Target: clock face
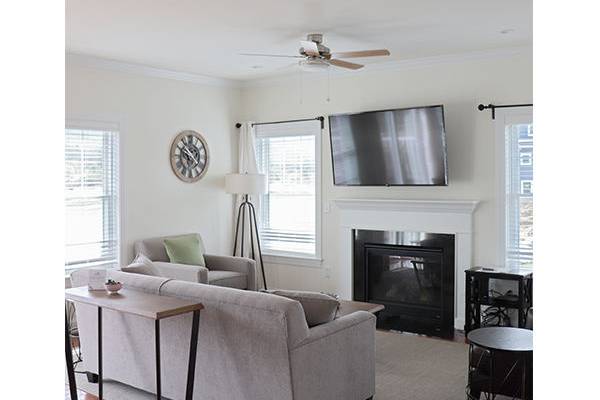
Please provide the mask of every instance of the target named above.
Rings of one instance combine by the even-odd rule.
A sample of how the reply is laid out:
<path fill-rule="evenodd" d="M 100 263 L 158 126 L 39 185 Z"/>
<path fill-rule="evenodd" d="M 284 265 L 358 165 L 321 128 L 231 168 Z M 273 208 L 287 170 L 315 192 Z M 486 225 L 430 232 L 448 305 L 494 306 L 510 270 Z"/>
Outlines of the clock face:
<path fill-rule="evenodd" d="M 170 159 L 172 168 L 177 177 L 186 182 L 195 182 L 202 178 L 208 169 L 209 158 L 208 147 L 204 138 L 197 132 L 191 130 L 187 130 L 179 133 L 175 138 L 171 146 Z"/>

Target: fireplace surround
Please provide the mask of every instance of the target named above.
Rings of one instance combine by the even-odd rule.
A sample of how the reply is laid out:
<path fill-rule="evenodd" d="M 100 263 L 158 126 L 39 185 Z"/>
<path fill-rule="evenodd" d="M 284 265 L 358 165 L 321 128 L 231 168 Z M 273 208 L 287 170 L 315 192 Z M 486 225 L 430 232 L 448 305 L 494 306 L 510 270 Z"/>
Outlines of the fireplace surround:
<path fill-rule="evenodd" d="M 423 232 L 382 231 L 355 229 L 353 233 L 353 299 L 385 305 L 385 309 L 378 314 L 377 324 L 378 328 L 413 332 L 449 338 L 453 336 L 454 326 L 454 235 Z"/>
<path fill-rule="evenodd" d="M 333 199 L 337 219 L 339 224 L 337 233 L 338 243 L 336 251 L 337 255 L 332 277 L 335 281 L 336 292 L 342 299 L 351 300 L 354 294 L 353 283 L 353 230 L 357 229 L 387 231 L 422 232 L 431 232 L 454 235 L 455 250 L 454 293 L 454 329 L 464 329 L 465 300 L 464 271 L 472 266 L 473 214 L 479 202 L 475 200 L 410 200 L 388 199 L 345 199 Z"/>

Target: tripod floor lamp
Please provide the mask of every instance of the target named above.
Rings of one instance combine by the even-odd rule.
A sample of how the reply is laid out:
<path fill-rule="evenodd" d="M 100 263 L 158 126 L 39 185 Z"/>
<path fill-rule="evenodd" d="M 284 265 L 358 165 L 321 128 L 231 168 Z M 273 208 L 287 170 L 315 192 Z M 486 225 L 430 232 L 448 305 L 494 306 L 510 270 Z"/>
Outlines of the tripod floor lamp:
<path fill-rule="evenodd" d="M 243 201 L 240 205 L 238 210 L 234 241 L 233 256 L 244 256 L 244 247 L 248 235 L 250 241 L 248 249 L 252 259 L 259 263 L 261 271 L 264 289 L 267 289 L 267 286 L 261 249 L 256 213 L 254 205 L 249 200 L 249 194 L 264 194 L 267 192 L 266 187 L 266 176 L 262 174 L 238 173 L 226 174 L 225 181 L 225 188 L 228 193 L 244 195 Z M 246 225 L 246 221 L 248 221 L 248 234 L 245 233 Z M 255 248 L 255 239 L 258 252 L 258 260 Z"/>

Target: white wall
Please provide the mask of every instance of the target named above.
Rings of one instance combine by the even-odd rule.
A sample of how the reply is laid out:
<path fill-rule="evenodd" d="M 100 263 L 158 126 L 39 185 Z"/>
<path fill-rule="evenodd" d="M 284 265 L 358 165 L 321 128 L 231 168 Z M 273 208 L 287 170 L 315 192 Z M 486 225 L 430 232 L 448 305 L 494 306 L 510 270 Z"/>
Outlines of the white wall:
<path fill-rule="evenodd" d="M 128 262 L 133 255 L 133 242 L 138 239 L 155 236 L 191 232 L 201 232 L 208 253 L 228 254 L 231 250 L 233 197 L 223 191 L 224 174 L 235 170 L 237 153 L 237 133 L 233 125 L 237 119 L 240 94 L 238 89 L 222 86 L 211 86 L 86 67 L 67 62 L 66 75 L 66 118 L 118 123 L 120 127 L 121 231 L 121 262 Z M 169 161 L 170 143 L 177 133 L 185 129 L 198 130 L 207 140 L 210 153 L 210 164 L 206 176 L 198 182 L 190 184 L 181 181 L 172 173 Z"/>
<path fill-rule="evenodd" d="M 498 231 L 494 156 L 495 156 L 494 126 L 489 112 L 478 112 L 475 107 L 480 103 L 532 103 L 532 65 L 531 52 L 519 54 L 417 66 L 398 70 L 366 72 L 355 75 L 331 75 L 331 101 L 327 102 L 327 81 L 322 77 L 304 73 L 302 88 L 300 77 L 267 81 L 243 88 L 241 108 L 243 120 L 263 121 L 291 119 L 339 113 L 424 105 L 444 104 L 448 143 L 449 187 L 346 188 L 333 186 L 330 150 L 327 127 L 322 136 L 323 182 L 324 211 L 331 210 L 323 214 L 323 268 L 313 268 L 285 265 L 267 265 L 267 273 L 271 286 L 312 290 L 337 290 L 338 284 L 335 280 L 340 268 L 350 271 L 351 265 L 338 265 L 338 215 L 330 200 L 338 198 L 448 199 L 481 200 L 474 217 L 474 265 L 495 265 L 497 259 L 496 246 Z"/>

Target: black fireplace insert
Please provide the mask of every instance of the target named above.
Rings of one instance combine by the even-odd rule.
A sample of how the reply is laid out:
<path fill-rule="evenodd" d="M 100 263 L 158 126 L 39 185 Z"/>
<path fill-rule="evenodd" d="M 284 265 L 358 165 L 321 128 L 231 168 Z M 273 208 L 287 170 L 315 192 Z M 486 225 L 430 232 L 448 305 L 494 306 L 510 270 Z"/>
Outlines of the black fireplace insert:
<path fill-rule="evenodd" d="M 353 230 L 354 240 L 354 299 L 384 305 L 385 309 L 377 315 L 377 328 L 412 332 L 444 337 L 452 337 L 454 332 L 454 235 L 433 233 L 361 230 Z"/>

